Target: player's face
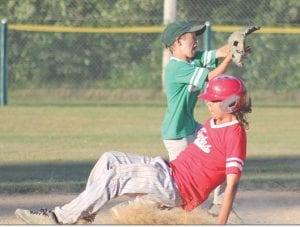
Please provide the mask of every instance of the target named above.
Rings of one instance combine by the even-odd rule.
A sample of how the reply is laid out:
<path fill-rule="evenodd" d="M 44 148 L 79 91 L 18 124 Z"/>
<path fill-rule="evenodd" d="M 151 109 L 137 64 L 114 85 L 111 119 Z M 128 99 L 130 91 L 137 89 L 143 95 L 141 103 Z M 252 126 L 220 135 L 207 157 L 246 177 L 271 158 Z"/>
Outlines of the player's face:
<path fill-rule="evenodd" d="M 237 120 L 236 119 L 235 115 L 223 111 L 221 106 L 222 104 L 222 102 L 221 101 L 217 101 L 211 102 L 212 101 L 207 101 L 207 107 L 210 113 L 212 118 L 214 119 L 216 124 L 221 124 L 225 123 L 230 122 L 233 120 Z"/>
<path fill-rule="evenodd" d="M 220 101 L 216 101 L 212 102 L 213 101 L 208 101 L 206 102 L 207 106 L 207 107 L 211 115 L 211 117 L 215 119 L 216 120 L 224 119 L 223 118 L 225 113 L 222 111 L 220 106 L 221 102 Z"/>
<path fill-rule="evenodd" d="M 180 44 L 181 49 L 185 56 L 187 60 L 193 58 L 195 55 L 196 49 L 198 45 L 198 42 L 197 37 L 195 32 L 191 32 L 193 33 L 187 33 L 180 37 L 178 41 Z"/>

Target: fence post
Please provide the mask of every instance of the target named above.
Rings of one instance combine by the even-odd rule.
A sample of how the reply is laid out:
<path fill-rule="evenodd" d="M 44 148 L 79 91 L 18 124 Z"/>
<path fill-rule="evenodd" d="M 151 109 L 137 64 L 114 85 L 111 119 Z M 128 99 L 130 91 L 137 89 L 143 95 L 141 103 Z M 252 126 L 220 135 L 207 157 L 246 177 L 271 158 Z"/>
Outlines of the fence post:
<path fill-rule="evenodd" d="M 1 20 L 0 37 L 0 106 L 3 106 L 7 104 L 7 19 L 5 18 Z"/>
<path fill-rule="evenodd" d="M 211 25 L 209 21 L 207 21 L 205 22 L 206 28 L 205 32 L 204 34 L 204 38 L 203 36 L 204 40 L 203 40 L 204 42 L 204 50 L 207 51 L 211 49 Z"/>
<path fill-rule="evenodd" d="M 177 0 L 164 0 L 164 17 L 163 22 L 164 20 L 164 25 L 168 25 L 167 24 L 175 21 L 176 20 L 177 6 Z M 170 57 L 170 53 L 168 49 L 164 48 L 162 56 L 162 93 L 165 93 L 165 67 L 168 62 Z"/>

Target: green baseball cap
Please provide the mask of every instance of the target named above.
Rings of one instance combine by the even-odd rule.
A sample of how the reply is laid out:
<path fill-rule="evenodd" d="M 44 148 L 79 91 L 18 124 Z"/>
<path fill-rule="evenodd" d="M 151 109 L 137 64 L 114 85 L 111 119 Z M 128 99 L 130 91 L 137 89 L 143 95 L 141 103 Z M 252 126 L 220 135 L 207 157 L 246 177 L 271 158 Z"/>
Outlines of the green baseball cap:
<path fill-rule="evenodd" d="M 167 26 L 164 30 L 161 36 L 161 41 L 168 47 L 172 45 L 176 39 L 178 37 L 184 34 L 185 33 L 192 32 L 196 32 L 196 34 L 197 36 L 202 34 L 205 31 L 206 27 L 205 25 L 201 25 L 193 26 L 192 23 L 186 20 L 178 20 L 167 25 Z"/>

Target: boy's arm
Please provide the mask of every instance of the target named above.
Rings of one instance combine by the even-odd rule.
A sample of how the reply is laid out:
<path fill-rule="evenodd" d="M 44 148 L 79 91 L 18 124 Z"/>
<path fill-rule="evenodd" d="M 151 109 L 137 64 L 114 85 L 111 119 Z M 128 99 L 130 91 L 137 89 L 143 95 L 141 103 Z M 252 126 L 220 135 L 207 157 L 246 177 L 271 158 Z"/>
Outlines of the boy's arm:
<path fill-rule="evenodd" d="M 209 73 L 207 78 L 209 79 L 207 80 L 210 80 L 214 78 L 214 77 L 224 73 L 226 72 L 229 66 L 232 61 L 232 59 L 230 55 L 227 55 L 224 60 L 220 63 L 218 67 L 217 67 L 213 70 L 210 72 Z M 217 57 L 217 52 L 216 55 Z"/>
<path fill-rule="evenodd" d="M 217 60 L 219 58 L 225 58 L 229 53 L 229 48 L 228 44 L 225 44 L 225 45 L 221 47 L 219 49 L 218 48 L 216 52 L 216 56 Z"/>
<path fill-rule="evenodd" d="M 236 174 L 228 174 L 227 176 L 226 183 L 227 183 L 222 204 L 220 213 L 217 219 L 217 224 L 226 224 L 230 213 L 232 208 L 233 202 L 235 198 L 236 193 L 238 188 L 238 184 L 240 179 L 240 175 Z"/>

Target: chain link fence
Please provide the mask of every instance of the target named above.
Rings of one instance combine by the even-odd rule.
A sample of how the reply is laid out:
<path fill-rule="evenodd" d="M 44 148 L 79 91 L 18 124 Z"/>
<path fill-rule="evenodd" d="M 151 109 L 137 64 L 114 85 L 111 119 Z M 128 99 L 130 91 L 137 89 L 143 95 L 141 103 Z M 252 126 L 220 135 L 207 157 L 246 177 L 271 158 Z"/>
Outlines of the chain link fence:
<path fill-rule="evenodd" d="M 30 99 L 41 100 L 54 100 L 59 99 L 68 100 L 79 98 L 83 100 L 116 98 L 137 99 L 137 97 L 151 99 L 162 96 L 162 45 L 160 41 L 160 32 L 163 27 L 163 1 L 158 0 L 9 0 L 0 0 L 0 16 L 8 18 L 8 73 L 9 99 L 13 101 Z M 252 24 L 258 25 L 264 28 L 270 27 L 277 28 L 277 33 L 255 33 L 248 38 L 248 43 L 254 50 L 243 69 L 232 65 L 229 70 L 230 73 L 240 76 L 245 80 L 249 89 L 258 100 L 269 103 L 300 104 L 300 73 L 298 69 L 300 62 L 299 42 L 300 38 L 300 33 L 293 33 L 283 28 L 294 28 L 299 29 L 300 19 L 300 0 L 229 0 L 225 1 L 215 0 L 177 0 L 177 19 L 188 19 L 195 23 L 203 23 L 208 20 L 212 25 L 212 48 L 217 48 L 227 42 L 230 33 L 218 31 L 214 26 L 244 26 Z M 133 27 L 148 28 L 134 32 Z M 53 27 L 66 29 L 52 31 Z M 161 27 L 153 32 L 152 27 Z M 23 29 L 18 25 L 27 25 Z"/>

